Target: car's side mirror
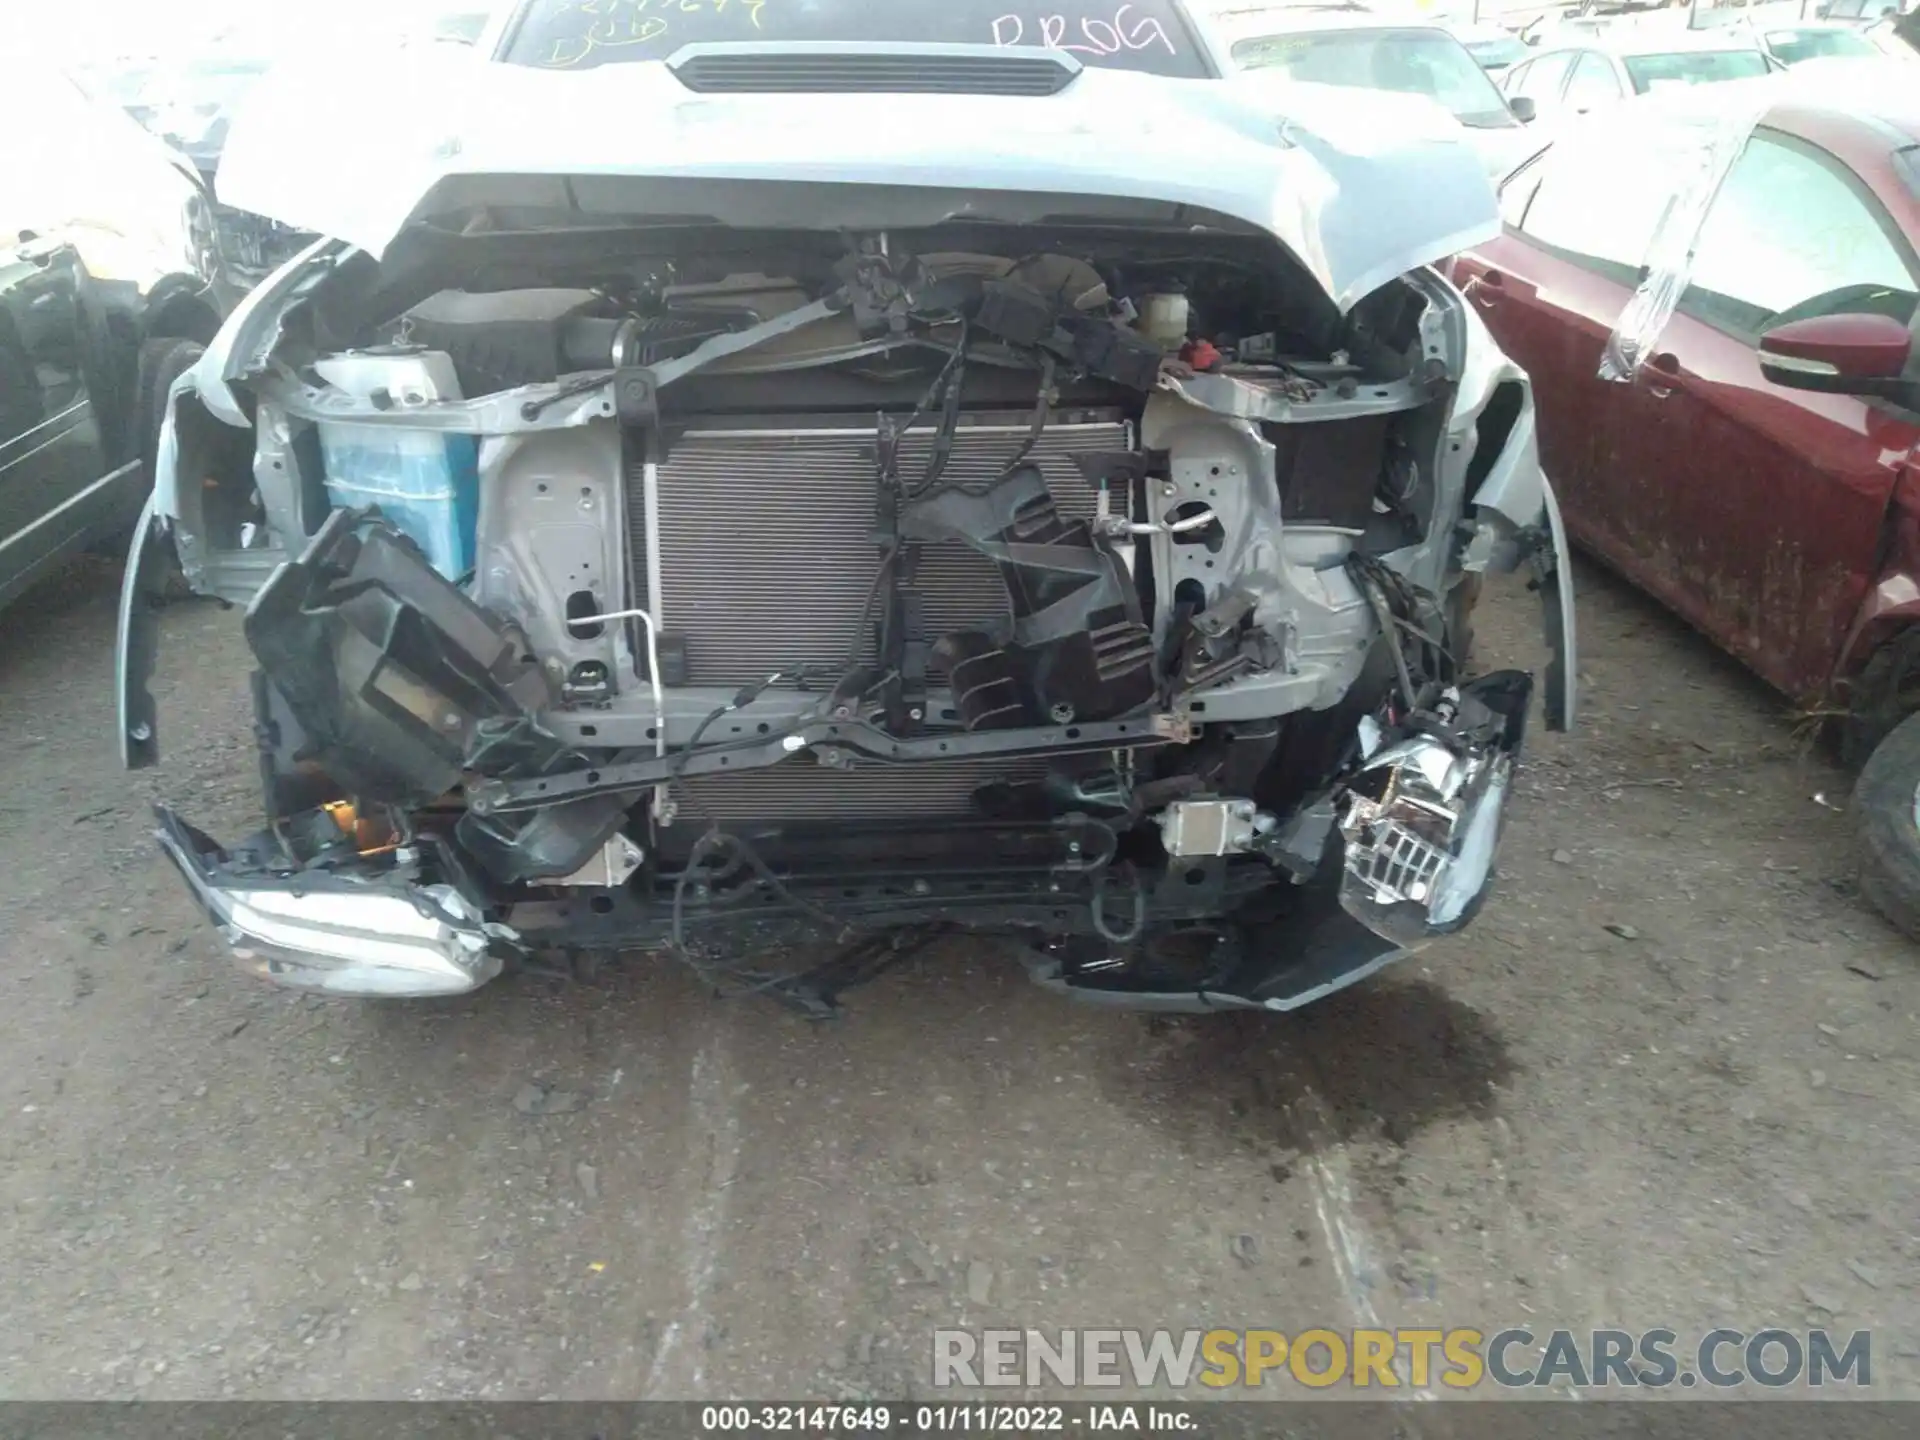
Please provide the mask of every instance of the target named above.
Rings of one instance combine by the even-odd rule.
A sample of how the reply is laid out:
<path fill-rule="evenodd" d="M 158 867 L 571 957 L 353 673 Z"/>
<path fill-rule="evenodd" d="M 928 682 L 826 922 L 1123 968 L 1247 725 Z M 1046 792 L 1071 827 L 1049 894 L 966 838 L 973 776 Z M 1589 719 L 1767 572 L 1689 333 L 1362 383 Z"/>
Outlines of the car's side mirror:
<path fill-rule="evenodd" d="M 1780 325 L 1764 333 L 1759 340 L 1759 362 L 1764 378 L 1782 387 L 1823 393 L 1863 395 L 1897 399 L 1910 395 L 1916 387 L 1905 375 L 1913 347 L 1909 327 L 1885 314 L 1852 313 L 1815 316 Z"/>
<path fill-rule="evenodd" d="M 1509 109 L 1516 119 L 1524 124 L 1533 122 L 1538 114 L 1536 102 L 1532 97 L 1522 96 L 1510 96 L 1507 101 Z"/>

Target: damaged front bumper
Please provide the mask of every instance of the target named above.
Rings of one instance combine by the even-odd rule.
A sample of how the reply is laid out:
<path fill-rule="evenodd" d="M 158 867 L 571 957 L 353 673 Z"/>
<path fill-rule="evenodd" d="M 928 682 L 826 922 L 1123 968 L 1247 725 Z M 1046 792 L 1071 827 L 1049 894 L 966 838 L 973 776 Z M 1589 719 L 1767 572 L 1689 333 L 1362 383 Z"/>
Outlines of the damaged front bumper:
<path fill-rule="evenodd" d="M 1137 868 L 1112 862 L 1113 831 L 1084 816 L 1075 824 L 983 823 L 940 830 L 874 828 L 808 837 L 775 894 L 744 865 L 720 866 L 691 886 L 626 870 L 571 896 L 539 895 L 505 907 L 494 921 L 455 877 L 459 857 L 437 836 L 395 852 L 356 853 L 344 837 L 327 869 L 293 860 L 271 831 L 230 852 L 163 809 L 158 840 L 223 933 L 242 972 L 288 987 L 337 995 L 402 998 L 466 993 L 531 953 L 680 949 L 684 954 L 773 949 L 804 940 L 837 940 L 842 953 L 801 976 L 754 976 L 754 987 L 816 1015 L 832 1012 L 839 994 L 938 933 L 977 931 L 1013 937 L 1034 981 L 1058 994 L 1115 1008 L 1188 1012 L 1244 1008 L 1289 1012 L 1351 985 L 1469 923 L 1487 893 L 1531 688 L 1526 676 L 1508 672 L 1475 682 L 1389 737 L 1362 727 L 1366 755 L 1349 778 L 1284 824 L 1259 831 L 1216 830 L 1218 844 L 1196 851 L 1215 802 L 1189 802 L 1179 843 L 1163 865 Z M 822 934 L 813 922 L 830 909 L 839 934 Z M 755 841 L 773 847 L 782 836 L 761 830 Z"/>
<path fill-rule="evenodd" d="M 1386 736 L 1370 721 L 1361 727 L 1364 756 L 1346 780 L 1280 826 L 1207 831 L 1215 801 L 1190 802 L 1165 865 L 1138 868 L 1112 863 L 1112 829 L 1083 815 L 1074 825 L 1007 822 L 926 830 L 876 828 L 808 838 L 775 894 L 745 866 L 720 867 L 691 886 L 630 873 L 565 898 L 526 898 L 491 919 L 444 837 L 361 853 L 342 830 L 325 865 L 291 856 L 312 844 L 269 831 L 230 852 L 163 808 L 157 839 L 225 937 L 242 972 L 288 987 L 342 996 L 409 998 L 467 993 L 531 952 L 767 948 L 809 937 L 812 921 L 831 907 L 845 956 L 791 980 L 756 985 L 813 1013 L 831 1012 L 839 992 L 907 951 L 897 938 L 953 931 L 995 932 L 1022 940 L 1029 974 L 1048 990 L 1116 1008 L 1195 1012 L 1225 1009 L 1293 1010 L 1357 982 L 1471 921 L 1487 891 L 1532 687 L 1524 674 L 1505 672 L 1473 682 Z M 763 830 L 754 839 L 772 848 L 783 837 Z M 336 821 L 321 813 L 315 826 L 332 835 Z"/>
<path fill-rule="evenodd" d="M 157 809 L 159 843 L 224 936 L 239 968 L 245 973 L 294 989 L 354 997 L 419 998 L 465 994 L 498 975 L 506 936 L 484 922 L 478 908 L 452 884 L 420 884 L 403 877 L 401 864 L 383 875 L 363 863 L 350 871 L 276 873 L 265 857 L 232 855 L 163 807 Z"/>
<path fill-rule="evenodd" d="M 1205 975 L 1190 987 L 1143 984 L 1141 970 L 1100 947 L 1057 946 L 1053 962 L 1037 967 L 1035 978 L 1061 992 L 1123 1008 L 1192 1012 L 1233 1008 L 1291 1011 L 1345 988 L 1471 923 L 1490 890 L 1506 804 L 1518 766 L 1532 690 L 1531 676 L 1509 670 L 1487 676 L 1449 692 L 1433 710 L 1408 716 L 1388 734 L 1370 716 L 1360 724 L 1361 759 L 1349 775 L 1282 825 L 1250 841 L 1248 850 L 1293 873 L 1293 886 L 1267 886 L 1230 911 L 1230 922 L 1215 932 Z"/>
<path fill-rule="evenodd" d="M 818 1013 L 900 948 L 888 938 L 956 931 L 1013 936 L 1042 985 L 1079 998 L 1141 1010 L 1297 1009 L 1468 923 L 1485 895 L 1533 687 L 1527 674 L 1507 671 L 1327 721 L 1348 738 L 1318 792 L 1271 814 L 1245 799 L 1188 792 L 1153 813 L 1087 783 L 1065 809 L 1004 804 L 990 819 L 938 826 L 743 826 L 730 853 L 659 855 L 618 833 L 644 790 L 722 768 L 912 766 L 954 749 L 1056 756 L 1110 749 L 1137 757 L 1193 739 L 1181 715 L 899 740 L 852 719 L 792 725 L 784 733 L 661 758 L 628 751 L 582 766 L 530 713 L 539 696 L 511 637 L 379 527 L 340 515 L 254 599 L 246 628 L 266 672 L 256 678 L 257 728 L 268 756 L 270 830 L 230 851 L 163 809 L 158 838 L 249 974 L 289 987 L 343 996 L 414 997 L 467 993 L 524 955 L 651 950 L 761 954 L 826 940 L 850 955 L 791 978 L 754 975 L 749 984 Z M 310 788 L 314 763 L 323 777 L 353 776 L 353 793 L 389 796 L 376 824 L 332 785 Z"/>

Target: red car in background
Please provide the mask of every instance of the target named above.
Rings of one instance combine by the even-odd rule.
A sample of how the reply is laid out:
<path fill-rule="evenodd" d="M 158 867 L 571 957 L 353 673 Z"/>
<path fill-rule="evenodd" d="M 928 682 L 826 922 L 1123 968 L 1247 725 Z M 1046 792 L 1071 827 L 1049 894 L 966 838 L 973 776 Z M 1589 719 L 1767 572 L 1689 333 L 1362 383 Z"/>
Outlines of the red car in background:
<path fill-rule="evenodd" d="M 1670 142 L 1702 102 L 1658 95 L 1613 108 L 1602 121 L 1570 129 L 1502 185 L 1503 236 L 1454 262 L 1453 275 L 1508 354 L 1532 375 L 1542 457 L 1575 541 L 1661 600 L 1803 707 L 1842 713 L 1842 753 L 1863 767 L 1855 799 L 1864 847 L 1863 890 L 1893 921 L 1920 939 L 1920 343 L 1920 88 L 1889 80 L 1876 60 L 1811 84 L 1795 76 L 1710 87 L 1724 112 L 1759 116 L 1715 190 Z M 1643 341 L 1630 381 L 1601 378 L 1609 338 L 1647 273 L 1648 248 L 1670 207 L 1680 212 L 1688 191 L 1707 204 L 1671 318 Z"/>

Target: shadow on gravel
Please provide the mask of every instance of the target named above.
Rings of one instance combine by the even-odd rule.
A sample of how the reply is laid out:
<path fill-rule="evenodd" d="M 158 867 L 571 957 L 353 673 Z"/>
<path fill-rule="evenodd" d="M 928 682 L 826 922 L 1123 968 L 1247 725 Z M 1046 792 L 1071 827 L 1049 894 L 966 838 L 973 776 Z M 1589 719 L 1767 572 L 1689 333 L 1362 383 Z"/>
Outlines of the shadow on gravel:
<path fill-rule="evenodd" d="M 109 614 L 117 603 L 121 566 L 103 557 L 81 556 L 48 573 L 8 605 L 0 619 L 0 683 L 15 670 L 40 662 L 57 660 L 62 665 L 104 663 L 112 667 L 112 652 L 99 656 L 75 656 L 71 649 L 71 627 L 82 613 L 103 609 Z"/>
<path fill-rule="evenodd" d="M 1157 1039 L 1155 1058 L 1116 1081 L 1159 1110 L 1176 1105 L 1197 1122 L 1212 1122 L 1218 1138 L 1233 1144 L 1262 1144 L 1282 1137 L 1307 1150 L 1335 1141 L 1379 1139 L 1399 1146 L 1436 1121 L 1462 1116 L 1487 1117 L 1516 1071 L 1503 1041 L 1480 1014 L 1437 985 L 1418 979 L 1362 984 L 1290 1016 L 1245 1014 L 1154 1020 L 1148 1026 Z"/>

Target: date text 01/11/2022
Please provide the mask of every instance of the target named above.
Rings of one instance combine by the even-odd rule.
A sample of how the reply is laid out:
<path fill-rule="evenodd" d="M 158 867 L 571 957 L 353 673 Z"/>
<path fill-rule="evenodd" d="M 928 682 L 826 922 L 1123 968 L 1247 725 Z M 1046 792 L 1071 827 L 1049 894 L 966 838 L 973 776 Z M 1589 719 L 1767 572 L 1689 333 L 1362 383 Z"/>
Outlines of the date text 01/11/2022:
<path fill-rule="evenodd" d="M 822 1434 L 896 1431 L 912 1435 L 1064 1433 L 1068 1430 L 1190 1432 L 1198 1428 L 1196 1413 L 1179 1406 L 1093 1405 L 1070 1407 L 1059 1405 L 1006 1405 L 951 1403 L 893 1407 L 885 1405 L 712 1405 L 701 1407 L 700 1434 L 754 1433 Z"/>

